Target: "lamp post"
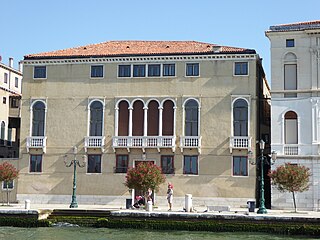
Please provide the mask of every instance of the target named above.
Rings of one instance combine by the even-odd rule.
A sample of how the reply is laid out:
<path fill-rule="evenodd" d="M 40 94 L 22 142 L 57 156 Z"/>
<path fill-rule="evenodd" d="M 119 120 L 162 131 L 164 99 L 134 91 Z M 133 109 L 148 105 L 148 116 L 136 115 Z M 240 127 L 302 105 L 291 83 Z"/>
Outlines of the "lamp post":
<path fill-rule="evenodd" d="M 265 146 L 265 142 L 262 140 L 260 140 L 259 145 L 261 154 L 260 155 L 255 163 L 253 160 L 254 159 L 252 151 L 249 151 L 248 156 L 249 154 L 249 159 L 251 159 L 250 163 L 254 165 L 259 164 L 260 161 L 260 168 L 261 172 L 260 181 L 260 197 L 259 208 L 257 212 L 259 214 L 266 214 L 267 212 L 265 205 L 264 185 L 264 164 L 265 162 L 270 165 L 270 164 L 274 164 L 274 162 L 276 159 L 276 154 L 277 154 L 274 150 L 271 154 L 271 156 L 272 162 L 268 161 L 267 157 L 263 155 L 263 153 Z"/>
<path fill-rule="evenodd" d="M 69 207 L 72 208 L 77 208 L 78 206 L 77 200 L 76 197 L 76 170 L 77 166 L 81 167 L 81 168 L 85 166 L 85 161 L 83 161 L 83 164 L 79 164 L 81 163 L 76 159 L 77 151 L 77 147 L 75 146 L 74 145 L 73 150 L 74 157 L 68 165 L 67 160 L 67 155 L 64 156 L 64 162 L 66 166 L 67 167 L 71 167 L 73 164 L 73 186 L 72 199 L 71 203 Z"/>

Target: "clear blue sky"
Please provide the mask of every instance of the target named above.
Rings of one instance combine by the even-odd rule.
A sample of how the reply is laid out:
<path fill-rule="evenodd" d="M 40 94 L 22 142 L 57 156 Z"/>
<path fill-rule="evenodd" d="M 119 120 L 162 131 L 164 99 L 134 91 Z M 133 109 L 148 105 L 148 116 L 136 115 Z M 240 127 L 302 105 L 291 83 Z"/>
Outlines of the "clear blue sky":
<path fill-rule="evenodd" d="M 271 25 L 304 21 L 316 20 L 320 19 L 320 0 L 266 0 L 262 1 L 254 0 L 159 0 L 155 1 L 149 0 L 21 0 L 0 0 L 0 21 L 1 25 L 0 42 L 0 53 L 3 63 L 8 64 L 8 57 L 14 57 L 16 68 L 18 61 L 23 59 L 24 55 L 73 47 L 113 40 L 193 40 L 229 46 L 249 48 L 255 49 L 263 59 L 263 66 L 270 82 L 270 44 L 264 33 Z"/>

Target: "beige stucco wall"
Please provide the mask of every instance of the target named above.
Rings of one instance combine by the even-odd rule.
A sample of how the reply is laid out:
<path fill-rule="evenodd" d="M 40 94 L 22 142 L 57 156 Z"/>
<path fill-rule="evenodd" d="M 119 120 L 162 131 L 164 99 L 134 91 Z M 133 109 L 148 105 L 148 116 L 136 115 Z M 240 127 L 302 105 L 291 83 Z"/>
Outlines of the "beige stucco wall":
<path fill-rule="evenodd" d="M 68 160 L 73 159 L 72 146 L 77 146 L 79 151 L 77 158 L 81 161 L 81 156 L 85 154 L 84 147 L 84 138 L 87 134 L 88 122 L 88 99 L 95 98 L 104 99 L 105 103 L 104 122 L 104 134 L 106 138 L 105 150 L 102 156 L 102 174 L 86 174 L 86 168 L 78 169 L 77 195 L 130 196 L 124 184 L 125 174 L 113 174 L 116 156 L 112 148 L 112 137 L 114 133 L 115 104 L 118 99 L 123 98 L 134 99 L 138 97 L 146 101 L 151 98 L 162 99 L 168 97 L 174 100 L 177 106 L 176 115 L 176 150 L 173 154 L 171 149 L 163 149 L 159 152 L 155 149 L 146 149 L 147 160 L 153 160 L 160 166 L 160 155 L 174 154 L 175 175 L 167 175 L 167 181 L 173 182 L 175 191 L 175 197 L 182 197 L 187 193 L 193 194 L 194 198 L 255 198 L 255 167 L 249 164 L 249 177 L 232 177 L 232 155 L 229 148 L 229 139 L 231 135 L 231 107 L 232 95 L 250 95 L 250 135 L 254 144 L 257 126 L 256 119 L 256 59 L 237 59 L 249 62 L 249 76 L 233 76 L 233 70 L 234 60 L 191 60 L 191 62 L 200 62 L 200 77 L 185 77 L 185 63 L 190 61 L 176 61 L 176 77 L 147 78 L 117 78 L 118 63 L 98 63 L 104 65 L 105 78 L 101 79 L 90 79 L 90 63 L 47 64 L 47 80 L 32 80 L 33 64 L 25 62 L 24 67 L 23 98 L 22 103 L 20 180 L 17 193 L 26 196 L 30 194 L 71 195 L 72 189 L 72 168 L 66 168 L 63 161 L 63 156 L 68 153 Z M 201 154 L 199 154 L 199 175 L 195 176 L 183 175 L 183 154 L 198 155 L 197 149 L 184 149 L 183 153 L 179 147 L 183 119 L 182 104 L 189 97 L 196 98 L 201 102 L 200 121 L 200 133 L 202 137 Z M 42 174 L 29 173 L 29 154 L 26 149 L 26 137 L 30 135 L 30 106 L 33 99 L 43 99 L 47 102 L 46 124 L 47 148 L 43 158 Z M 129 154 L 129 165 L 133 166 L 133 160 L 142 160 L 142 149 L 132 149 Z M 234 150 L 233 155 L 247 155 L 247 150 Z M 159 196 L 163 196 L 167 193 L 165 183 L 160 189 Z M 118 149 L 116 153 L 128 154 L 127 149 Z M 41 153 L 41 150 L 32 149 L 30 153 Z"/>

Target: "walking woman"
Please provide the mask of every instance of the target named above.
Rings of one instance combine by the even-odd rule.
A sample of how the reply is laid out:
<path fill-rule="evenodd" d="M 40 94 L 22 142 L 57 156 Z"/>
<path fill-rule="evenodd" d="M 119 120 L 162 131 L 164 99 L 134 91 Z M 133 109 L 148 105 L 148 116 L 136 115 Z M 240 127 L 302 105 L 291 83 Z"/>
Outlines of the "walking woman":
<path fill-rule="evenodd" d="M 167 197 L 169 208 L 168 212 L 169 211 L 173 210 L 172 209 L 173 193 L 173 185 L 170 183 L 168 183 Z"/>

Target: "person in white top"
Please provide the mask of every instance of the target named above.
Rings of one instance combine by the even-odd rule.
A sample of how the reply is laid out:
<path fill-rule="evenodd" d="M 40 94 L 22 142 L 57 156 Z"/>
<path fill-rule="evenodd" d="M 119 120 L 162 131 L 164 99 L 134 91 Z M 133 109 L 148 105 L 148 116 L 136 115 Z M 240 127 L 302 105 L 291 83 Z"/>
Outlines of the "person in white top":
<path fill-rule="evenodd" d="M 168 212 L 169 211 L 173 210 L 172 209 L 173 195 L 173 185 L 170 183 L 168 183 L 167 197 L 169 208 Z"/>

